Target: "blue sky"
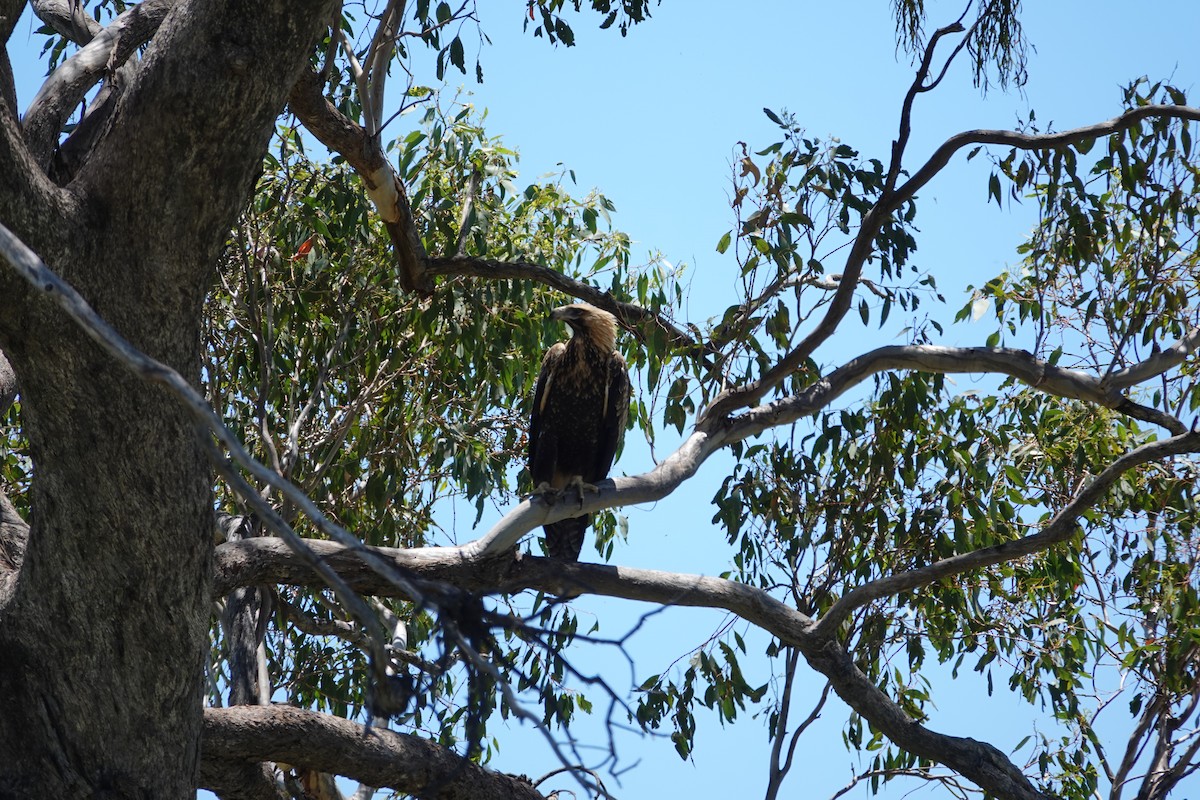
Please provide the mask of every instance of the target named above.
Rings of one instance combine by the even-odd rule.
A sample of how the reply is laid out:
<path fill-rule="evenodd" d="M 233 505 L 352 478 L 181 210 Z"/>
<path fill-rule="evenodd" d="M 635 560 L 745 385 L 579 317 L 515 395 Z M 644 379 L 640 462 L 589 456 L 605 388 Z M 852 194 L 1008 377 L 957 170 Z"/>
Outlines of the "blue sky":
<path fill-rule="evenodd" d="M 575 17 L 576 48 L 553 47 L 522 32 L 524 2 L 480 2 L 479 14 L 492 44 L 480 50 L 486 83 L 467 86 L 476 105 L 490 109 L 486 128 L 520 151 L 524 179 L 573 168 L 582 193 L 594 185 L 616 202 L 615 224 L 634 238 L 634 260 L 646 261 L 652 252 L 688 265 L 692 283 L 679 317 L 699 323 L 731 303 L 736 263 L 713 248 L 729 226 L 730 165 L 737 141 L 759 150 L 779 137 L 761 109 L 790 110 L 813 136 L 837 136 L 869 157 L 886 158 L 912 67 L 895 46 L 889 3 L 882 0 L 815 3 L 667 0 L 624 39 L 615 30 L 596 31 L 589 15 Z M 1034 46 L 1024 93 L 979 95 L 961 64 L 937 91 L 919 98 L 914 115 L 910 170 L 947 137 L 961 130 L 982 127 L 1009 128 L 1032 107 L 1041 122 L 1063 129 L 1106 119 L 1120 113 L 1120 86 L 1139 76 L 1170 80 L 1200 103 L 1200 2 L 1058 1 L 1026 4 L 1025 33 Z M 958 160 L 920 194 L 918 265 L 935 274 L 949 304 L 939 318 L 946 324 L 966 298 L 963 286 L 980 283 L 1015 261 L 1014 249 L 1032 223 L 1032 207 L 999 210 L 987 201 L 987 162 Z M 728 728 L 704 715 L 692 762 L 681 763 L 668 741 L 620 736 L 623 765 L 641 763 L 608 788 L 624 800 L 669 796 L 756 797 L 765 788 L 768 745 L 764 723 L 747 717 Z M 630 509 L 630 539 L 615 550 L 614 563 L 680 572 L 715 574 L 727 569 L 731 553 L 708 505 L 727 463 L 717 456 L 682 490 L 651 508 Z M 1007 752 L 1028 732 L 1032 713 L 1003 694 L 981 699 L 978 683 L 966 678 L 935 685 L 934 729 L 988 740 Z M 823 719 L 803 738 L 785 797 L 825 798 L 847 783 L 849 758 L 840 741 L 844 711 L 832 702 Z M 654 617 L 634 640 L 635 682 L 665 669 L 725 623 L 721 614 L 676 609 Z M 537 777 L 557 765 L 538 737 L 517 729 L 510 738 L 497 729 L 501 747 L 492 766 Z M 29 103 L 44 72 L 32 26 L 22 22 L 10 43 L 22 106 Z M 646 608 L 631 604 L 584 597 L 573 602 L 584 624 L 596 617 L 605 636 L 620 635 Z M 630 683 L 629 666 L 614 654 L 580 650 L 580 657 L 602 669 L 618 688 Z M 836 363 L 874 345 L 861 334 L 817 354 L 826 363 Z M 639 473 L 653 466 L 647 449 L 628 446 L 617 471 Z M 946 344 L 979 344 L 991 329 L 966 325 L 948 329 Z M 961 4 L 930 1 L 930 29 L 959 15 Z M 807 678 L 795 697 L 801 717 L 821 686 Z M 764 666 L 747 664 L 748 681 L 755 685 L 768 679 Z M 739 624 L 753 654 L 766 643 Z M 579 735 L 604 745 L 602 732 L 584 727 Z M 1178 795 L 1200 797 L 1200 780 Z M 473 38 L 466 35 L 468 63 L 474 60 Z M 404 117 L 388 133 L 403 136 Z M 847 796 L 868 797 L 862 786 Z M 460 540 L 478 533 L 459 528 Z"/>

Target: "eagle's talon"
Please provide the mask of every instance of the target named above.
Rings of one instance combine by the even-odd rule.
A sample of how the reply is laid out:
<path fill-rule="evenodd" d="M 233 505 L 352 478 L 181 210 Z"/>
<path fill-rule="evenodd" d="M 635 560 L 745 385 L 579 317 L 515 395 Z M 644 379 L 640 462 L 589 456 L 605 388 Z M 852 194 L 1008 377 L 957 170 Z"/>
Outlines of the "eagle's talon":
<path fill-rule="evenodd" d="M 527 494 L 527 499 L 541 499 L 548 505 L 553 505 L 561 494 L 560 490 L 554 488 L 548 481 L 544 481 L 536 486 L 528 496 Z"/>
<path fill-rule="evenodd" d="M 578 494 L 579 508 L 583 507 L 585 498 L 584 495 L 585 491 L 594 493 L 598 493 L 599 489 L 596 485 L 585 482 L 581 476 L 575 476 L 568 484 L 566 488 L 575 490 Z"/>

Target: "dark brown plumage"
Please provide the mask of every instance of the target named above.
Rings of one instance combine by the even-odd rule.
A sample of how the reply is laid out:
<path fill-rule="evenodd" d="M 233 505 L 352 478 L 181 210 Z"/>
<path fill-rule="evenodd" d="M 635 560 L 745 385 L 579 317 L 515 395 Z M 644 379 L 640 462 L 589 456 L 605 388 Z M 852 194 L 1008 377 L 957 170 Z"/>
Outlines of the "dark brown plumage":
<path fill-rule="evenodd" d="M 617 326 L 615 316 L 589 304 L 582 303 L 555 308 L 551 318 L 568 323 L 573 335 L 568 341 L 556 343 L 545 354 L 536 388 L 530 429 L 528 466 L 537 492 L 561 491 L 573 485 L 580 490 L 607 477 L 624 431 L 628 408 L 630 383 L 625 361 L 614 349 Z M 585 515 L 544 526 L 548 556 L 574 561 L 578 559 L 591 515 Z"/>

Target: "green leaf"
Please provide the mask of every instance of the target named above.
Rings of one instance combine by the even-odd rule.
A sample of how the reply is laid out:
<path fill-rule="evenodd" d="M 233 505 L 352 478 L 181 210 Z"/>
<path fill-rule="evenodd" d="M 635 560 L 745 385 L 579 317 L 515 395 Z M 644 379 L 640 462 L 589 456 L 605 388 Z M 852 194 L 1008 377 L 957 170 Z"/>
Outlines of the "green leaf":
<path fill-rule="evenodd" d="M 999 176 L 993 172 L 990 177 L 989 182 L 989 200 L 994 199 L 998 206 L 1002 206 L 1001 188 L 1000 185 Z"/>

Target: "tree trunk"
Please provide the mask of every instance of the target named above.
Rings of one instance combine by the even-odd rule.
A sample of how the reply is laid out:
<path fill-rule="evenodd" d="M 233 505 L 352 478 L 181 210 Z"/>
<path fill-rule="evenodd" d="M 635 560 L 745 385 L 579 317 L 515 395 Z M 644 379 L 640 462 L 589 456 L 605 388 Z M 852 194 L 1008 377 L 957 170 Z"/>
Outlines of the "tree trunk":
<path fill-rule="evenodd" d="M 203 671 L 208 643 L 212 541 L 211 477 L 190 418 L 166 391 L 148 386 L 103 353 L 49 300 L 15 281 L 13 271 L 0 267 L 0 345 L 20 378 L 23 429 L 29 438 L 34 469 L 29 537 L 15 591 L 0 615 L 0 797 L 192 797 L 198 779 Z M 0 218 L 133 344 L 199 383 L 202 302 L 227 232 L 248 195 L 278 113 L 332 6 L 325 0 L 239 4 L 181 1 L 164 21 L 107 128 L 65 191 L 32 168 L 10 106 L 0 100 Z"/>

